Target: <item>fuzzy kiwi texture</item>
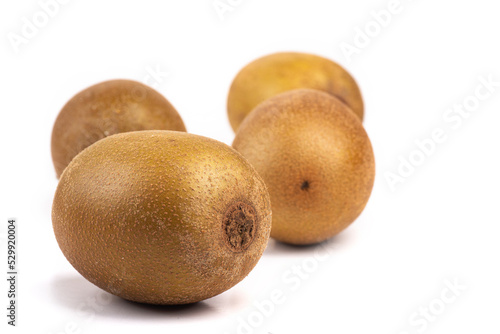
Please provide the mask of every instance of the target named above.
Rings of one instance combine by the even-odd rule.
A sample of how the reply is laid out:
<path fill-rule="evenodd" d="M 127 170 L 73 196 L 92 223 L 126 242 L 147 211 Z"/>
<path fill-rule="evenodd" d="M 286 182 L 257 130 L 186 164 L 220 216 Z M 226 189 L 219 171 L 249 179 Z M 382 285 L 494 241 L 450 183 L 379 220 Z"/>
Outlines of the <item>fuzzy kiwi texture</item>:
<path fill-rule="evenodd" d="M 235 132 L 245 118 L 258 104 L 271 97 L 290 90 L 303 88 L 320 90 L 335 96 L 350 107 L 355 114 L 362 120 L 364 116 L 364 105 L 360 90 L 354 78 L 340 65 L 328 59 L 311 54 L 292 52 L 282 52 L 265 56 L 253 61 L 242 69 L 233 80 L 227 99 L 227 110 L 230 123 Z"/>
<path fill-rule="evenodd" d="M 59 113 L 53 128 L 51 143 L 52 157 L 58 179 L 69 163 L 78 153 L 98 140 L 114 134 L 132 131 L 149 130 L 163 130 L 186 131 L 183 121 L 175 109 L 166 98 L 153 89 L 141 83 L 129 80 L 111 80 L 94 85 L 82 91 L 69 100 Z"/>
<path fill-rule="evenodd" d="M 247 160 L 232 148 L 215 140 L 182 132 L 168 131 L 139 131 L 114 135 L 96 142 L 76 156 L 62 174 L 53 201 L 52 218 L 55 235 L 62 252 L 77 271 L 92 283 L 113 294 L 132 301 L 154 304 L 187 304 L 210 298 L 227 290 L 246 277 L 259 260 L 268 242 L 271 226 L 271 214 L 270 199 L 264 182 Z"/>
<path fill-rule="evenodd" d="M 242 123 L 233 142 L 233 147 L 248 159 L 265 181 L 271 198 L 273 217 L 271 237 L 283 242 L 299 245 L 318 243 L 332 237 L 340 232 L 355 220 L 364 208 L 370 196 L 374 181 L 375 165 L 371 143 L 358 117 L 341 101 L 329 94 L 316 90 L 300 89 L 283 93 L 269 99 L 257 106 Z"/>

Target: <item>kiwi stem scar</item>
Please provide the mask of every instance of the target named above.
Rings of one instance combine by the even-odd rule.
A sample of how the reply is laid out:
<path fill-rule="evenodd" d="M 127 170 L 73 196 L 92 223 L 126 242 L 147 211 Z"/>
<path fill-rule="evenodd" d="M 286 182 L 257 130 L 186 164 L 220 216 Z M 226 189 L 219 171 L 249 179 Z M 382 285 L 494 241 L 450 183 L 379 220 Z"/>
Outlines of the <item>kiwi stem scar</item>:
<path fill-rule="evenodd" d="M 255 209 L 250 205 L 246 203 L 237 201 L 231 204 L 225 213 L 222 226 L 224 243 L 234 252 L 241 252 L 248 248 L 254 239 L 256 230 L 257 217 Z"/>

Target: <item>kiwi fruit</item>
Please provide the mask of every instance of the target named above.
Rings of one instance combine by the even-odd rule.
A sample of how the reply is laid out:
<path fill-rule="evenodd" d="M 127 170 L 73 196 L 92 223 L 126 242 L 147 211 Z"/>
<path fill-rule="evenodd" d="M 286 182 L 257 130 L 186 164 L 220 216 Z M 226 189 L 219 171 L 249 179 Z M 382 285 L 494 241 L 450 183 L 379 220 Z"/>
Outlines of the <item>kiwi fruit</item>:
<path fill-rule="evenodd" d="M 52 157 L 58 179 L 69 163 L 78 153 L 98 140 L 114 134 L 132 131 L 149 130 L 163 130 L 186 131 L 183 121 L 173 106 L 159 93 L 153 89 L 141 83 L 129 80 L 111 80 L 94 85 L 82 91 L 69 100 L 59 113 L 53 128 L 51 143 Z"/>
<path fill-rule="evenodd" d="M 343 103 L 332 95 L 316 90 L 300 89 L 283 93 L 269 99 L 257 106 L 242 123 L 233 142 L 233 147 L 245 156 L 265 181 L 271 198 L 273 217 L 271 237 L 283 242 L 298 245 L 314 244 L 335 236 L 355 220 L 364 208 L 370 196 L 374 181 L 375 170 L 374 157 L 370 141 L 358 117 Z"/>
<path fill-rule="evenodd" d="M 267 55 L 252 62 L 243 68 L 237 75 L 233 81 L 230 88 L 227 101 L 227 110 L 230 123 L 235 132 L 245 117 L 260 103 L 271 97 L 289 90 L 304 88 L 309 89 L 316 89 L 335 96 L 350 107 L 362 121 L 364 114 L 364 105 L 360 90 L 355 80 L 345 69 L 338 64 L 328 59 L 311 54 L 290 52 Z"/>
<path fill-rule="evenodd" d="M 117 134 L 98 141 L 78 154 L 63 172 L 55 194 L 52 212 L 53 227 L 57 241 L 63 253 L 76 270 L 88 280 L 102 289 L 128 300 L 153 304 L 185 304 L 200 301 L 222 293 L 242 280 L 258 262 L 268 242 L 271 226 L 270 199 L 264 182 L 244 157 L 229 146 L 211 139 L 182 132 L 150 130 Z"/>

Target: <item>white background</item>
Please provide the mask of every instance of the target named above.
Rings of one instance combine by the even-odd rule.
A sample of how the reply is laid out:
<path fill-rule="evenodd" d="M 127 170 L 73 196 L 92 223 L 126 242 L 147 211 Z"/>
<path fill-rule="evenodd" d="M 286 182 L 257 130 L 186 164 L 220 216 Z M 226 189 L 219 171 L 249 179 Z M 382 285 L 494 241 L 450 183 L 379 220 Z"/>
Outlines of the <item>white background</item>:
<path fill-rule="evenodd" d="M 15 330 L 6 325 L 6 280 L 1 285 L 1 331 L 31 333 L 321 333 L 499 333 L 500 295 L 499 192 L 500 86 L 459 125 L 443 120 L 448 109 L 472 97 L 482 75 L 500 81 L 499 8 L 492 0 L 457 1 L 401 0 L 401 10 L 349 60 L 340 49 L 343 42 L 353 44 L 357 29 L 373 28 L 371 12 L 387 8 L 390 0 L 338 1 L 233 0 L 233 10 L 220 17 L 209 0 L 193 1 L 70 0 L 16 52 L 7 37 L 22 33 L 23 18 L 30 20 L 42 9 L 36 0 L 23 1 L 2 1 L 0 7 L 1 188 L 1 267 L 6 271 L 5 237 L 7 217 L 19 219 L 19 271 L 18 326 Z M 50 154 L 50 135 L 55 118 L 66 101 L 85 87 L 112 78 L 128 78 L 144 82 L 150 68 L 168 72 L 161 82 L 148 81 L 171 101 L 183 118 L 189 132 L 209 136 L 231 145 L 234 136 L 227 120 L 225 102 L 231 80 L 244 65 L 258 57 L 277 51 L 302 51 L 329 57 L 346 67 L 359 82 L 366 102 L 365 126 L 375 149 L 377 176 L 373 194 L 362 216 L 348 229 L 322 247 L 295 248 L 271 242 L 259 264 L 244 281 L 222 295 L 188 307 L 152 307 L 127 302 L 102 292 L 82 278 L 68 263 L 58 248 L 51 226 L 51 203 L 57 184 Z M 386 172 L 397 172 L 399 155 L 407 159 L 417 148 L 415 141 L 429 138 L 437 127 L 443 130 L 447 138 L 393 192 L 385 179 Z M 269 299 L 274 289 L 282 292 L 286 302 L 275 306 L 272 314 L 262 314 L 255 305 Z M 449 280 L 464 287 L 452 302 L 443 304 L 441 293 Z M 295 266 L 306 266 L 308 278 L 300 278 L 289 271 Z M 424 320 L 418 313 L 431 306 L 431 318 Z"/>

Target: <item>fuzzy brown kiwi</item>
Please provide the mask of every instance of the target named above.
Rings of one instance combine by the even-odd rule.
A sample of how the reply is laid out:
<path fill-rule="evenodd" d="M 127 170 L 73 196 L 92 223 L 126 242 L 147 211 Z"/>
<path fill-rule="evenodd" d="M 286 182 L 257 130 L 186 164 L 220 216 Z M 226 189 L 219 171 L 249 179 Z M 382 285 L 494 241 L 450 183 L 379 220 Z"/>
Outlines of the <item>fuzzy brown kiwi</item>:
<path fill-rule="evenodd" d="M 268 55 L 255 60 L 243 68 L 234 79 L 230 88 L 227 101 L 227 112 L 232 127 L 235 132 L 244 119 L 258 104 L 271 97 L 286 91 L 303 88 L 320 90 L 335 96 L 350 107 L 353 112 L 362 120 L 364 116 L 364 105 L 360 90 L 354 78 L 340 65 L 328 59 L 312 54 L 293 52 L 282 52 Z"/>
<path fill-rule="evenodd" d="M 175 109 L 166 98 L 153 89 L 141 83 L 129 80 L 111 80 L 94 85 L 82 91 L 69 100 L 59 113 L 53 128 L 51 143 L 52 157 L 58 179 L 69 163 L 78 153 L 98 140 L 114 134 L 132 131 L 149 130 L 163 130 L 186 131 L 183 121 Z"/>
<path fill-rule="evenodd" d="M 114 135 L 99 141 L 87 148 L 74 158 L 62 175 L 55 194 L 52 212 L 53 227 L 59 246 L 70 263 L 89 281 L 108 292 L 132 301 L 155 304 L 183 304 L 201 301 L 226 291 L 244 278 L 258 262 L 267 244 L 271 227 L 271 210 L 269 196 L 264 182 L 247 160 L 229 146 L 211 139 L 181 132 L 167 131 L 140 131 Z"/>
<path fill-rule="evenodd" d="M 300 89 L 280 94 L 265 101 L 252 111 L 239 128 L 232 146 L 247 158 L 266 182 L 272 202 L 273 218 L 271 237 L 290 244 L 311 244 L 323 241 L 339 233 L 355 220 L 364 208 L 370 196 L 374 181 L 375 169 L 374 157 L 370 141 L 358 117 L 344 104 L 333 96 L 316 90 Z"/>

